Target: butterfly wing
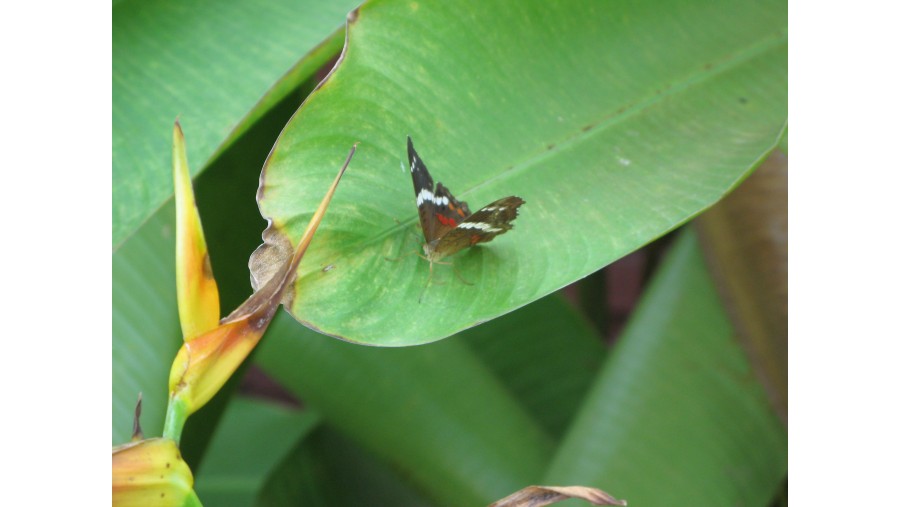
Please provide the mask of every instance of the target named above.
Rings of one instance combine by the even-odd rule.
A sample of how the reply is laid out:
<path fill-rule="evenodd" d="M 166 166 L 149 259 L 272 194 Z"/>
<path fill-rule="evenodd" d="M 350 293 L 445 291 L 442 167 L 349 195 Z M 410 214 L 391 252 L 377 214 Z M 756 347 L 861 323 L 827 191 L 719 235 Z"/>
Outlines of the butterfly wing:
<path fill-rule="evenodd" d="M 518 215 L 518 209 L 526 201 L 516 196 L 510 196 L 498 200 L 484 207 L 470 215 L 452 229 L 430 244 L 434 260 L 451 255 L 465 248 L 489 241 L 513 228 L 512 222 Z"/>
<path fill-rule="evenodd" d="M 435 199 L 438 204 L 435 208 L 436 217 L 439 224 L 437 237 L 439 238 L 455 227 L 472 214 L 466 202 L 458 201 L 451 193 L 447 187 L 443 186 L 441 182 L 438 182 L 435 194 Z"/>
<path fill-rule="evenodd" d="M 466 203 L 459 201 L 439 182 L 436 189 L 427 168 L 415 150 L 410 137 L 408 137 L 408 153 L 409 161 L 421 226 L 427 244 L 441 237 L 454 228 L 471 214 Z"/>

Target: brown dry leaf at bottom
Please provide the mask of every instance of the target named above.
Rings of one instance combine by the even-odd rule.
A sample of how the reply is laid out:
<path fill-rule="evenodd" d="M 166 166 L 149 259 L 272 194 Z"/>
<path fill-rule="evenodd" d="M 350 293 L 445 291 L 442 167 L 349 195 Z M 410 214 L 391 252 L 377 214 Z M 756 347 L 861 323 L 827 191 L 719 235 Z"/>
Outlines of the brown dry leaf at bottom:
<path fill-rule="evenodd" d="M 539 507 L 555 503 L 572 498 L 586 500 L 595 505 L 605 505 L 624 506 L 628 503 L 624 500 L 619 500 L 599 489 L 581 486 L 529 486 L 493 503 L 488 507 Z"/>

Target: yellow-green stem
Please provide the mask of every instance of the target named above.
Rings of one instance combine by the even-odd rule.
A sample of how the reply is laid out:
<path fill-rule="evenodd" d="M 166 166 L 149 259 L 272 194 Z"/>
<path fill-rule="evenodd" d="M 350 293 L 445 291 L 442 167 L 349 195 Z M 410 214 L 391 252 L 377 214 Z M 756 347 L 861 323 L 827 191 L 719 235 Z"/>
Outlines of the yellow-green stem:
<path fill-rule="evenodd" d="M 194 491 L 191 491 L 187 497 L 186 497 L 184 502 L 183 507 L 202 507 L 202 503 L 201 503 L 199 498 Z"/>
<path fill-rule="evenodd" d="M 163 437 L 171 439 L 179 446 L 180 440 L 184 425 L 188 416 L 188 408 L 184 400 L 180 398 L 176 395 L 169 398 L 163 431 Z"/>

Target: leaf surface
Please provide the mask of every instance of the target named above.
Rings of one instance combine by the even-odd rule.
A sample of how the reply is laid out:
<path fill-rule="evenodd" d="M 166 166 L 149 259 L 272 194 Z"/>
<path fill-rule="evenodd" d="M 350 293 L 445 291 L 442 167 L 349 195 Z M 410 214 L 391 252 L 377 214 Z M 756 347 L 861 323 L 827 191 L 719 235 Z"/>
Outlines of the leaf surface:
<path fill-rule="evenodd" d="M 323 423 L 311 434 L 296 444 L 289 454 L 270 475 L 254 505 L 258 507 L 292 507 L 297 505 L 323 507 L 371 505 L 389 505 L 393 507 L 427 507 L 431 505 L 393 468 L 328 425 Z"/>
<path fill-rule="evenodd" d="M 580 404 L 605 354 L 597 336 L 561 297 L 554 295 L 438 344 L 401 350 L 359 347 L 314 334 L 284 315 L 276 317 L 256 357 L 261 366 L 322 415 L 325 419 L 399 471 L 440 505 L 485 505 L 537 480 L 545 467 L 551 442 L 558 438 Z M 393 500 L 381 499 L 372 502 L 393 505 Z M 316 490 L 309 484 L 303 490 Z"/>
<path fill-rule="evenodd" d="M 141 229 L 141 233 L 131 238 L 112 258 L 112 444 L 119 444 L 130 439 L 134 406 L 139 393 L 143 393 L 143 407 L 141 424 L 147 437 L 161 435 L 167 400 L 167 381 L 172 362 L 183 341 L 177 308 L 175 270 L 175 211 L 173 203 L 154 215 Z"/>
<path fill-rule="evenodd" d="M 359 159 L 301 273 L 303 290 L 294 297 L 291 311 L 297 319 L 327 334 L 364 344 L 398 346 L 431 342 L 513 310 L 589 274 L 681 224 L 715 202 L 741 181 L 777 142 L 787 118 L 787 9 L 783 0 L 759 2 L 685 0 L 673 2 L 531 1 L 421 2 L 386 0 L 363 4 L 349 27 L 349 39 L 342 62 L 286 127 L 267 162 L 259 195 L 261 212 L 293 243 L 316 201 L 310 190 L 327 178 L 331 153 L 350 142 L 361 141 Z M 435 265 L 435 281 L 417 303 L 428 276 L 429 264 L 410 254 L 396 262 L 386 261 L 420 249 L 421 236 L 404 144 L 409 134 L 432 175 L 474 210 L 509 194 L 527 200 L 511 232 L 449 258 L 454 267 Z M 457 281 L 454 269 L 472 286 Z"/>
<path fill-rule="evenodd" d="M 178 117 L 192 139 L 187 153 L 195 175 L 201 172 L 215 156 L 284 96 L 309 77 L 330 58 L 344 37 L 327 38 L 342 26 L 346 14 L 359 2 L 352 0 L 329 2 L 279 0 L 260 6 L 257 2 L 242 0 L 228 2 L 163 0 L 124 0 L 113 4 L 113 244 L 114 250 L 172 195 L 169 126 Z"/>
<path fill-rule="evenodd" d="M 268 477 L 290 453 L 290 444 L 301 440 L 309 434 L 317 424 L 319 419 L 314 413 L 289 409 L 266 401 L 236 396 L 227 409 L 215 433 L 203 463 L 196 474 L 195 489 L 202 501 L 209 505 L 228 507 L 250 506 L 259 493 Z"/>
<path fill-rule="evenodd" d="M 745 348 L 760 381 L 767 389 L 771 401 L 786 425 L 788 416 L 788 163 L 786 154 L 776 149 L 742 186 L 698 219 L 696 225 L 707 262 L 740 341 Z"/>
<path fill-rule="evenodd" d="M 321 414 L 325 420 L 358 441 L 380 458 L 392 464 L 440 505 L 485 505 L 539 479 L 550 456 L 553 441 L 491 371 L 461 340 L 453 339 L 429 346 L 394 349 L 362 347 L 315 334 L 294 322 L 288 315 L 281 313 L 274 320 L 255 357 L 267 372 Z"/>
<path fill-rule="evenodd" d="M 468 347 L 499 379 L 516 399 L 552 437 L 561 438 L 587 392 L 606 354 L 605 347 L 597 333 L 575 309 L 560 295 L 554 294 L 538 300 L 519 310 L 458 334 Z"/>
<path fill-rule="evenodd" d="M 749 507 L 766 507 L 787 474 L 787 433 L 768 402 L 741 348 L 705 266 L 694 231 L 688 229 L 674 245 L 588 395 L 542 482 L 546 484 L 578 484 L 599 487 L 632 505 L 670 505 L 684 499 L 697 506 L 743 505 Z"/>

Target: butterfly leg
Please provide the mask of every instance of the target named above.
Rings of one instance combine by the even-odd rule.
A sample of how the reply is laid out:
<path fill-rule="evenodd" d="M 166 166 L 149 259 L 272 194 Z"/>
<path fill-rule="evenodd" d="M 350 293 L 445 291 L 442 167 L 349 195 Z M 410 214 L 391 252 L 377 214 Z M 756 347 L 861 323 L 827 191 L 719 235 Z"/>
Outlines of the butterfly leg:
<path fill-rule="evenodd" d="M 432 266 L 434 265 L 432 264 L 446 265 L 453 266 L 453 262 L 441 261 L 429 261 Z M 433 283 L 436 285 L 442 285 L 446 282 L 440 282 L 435 280 Z"/>
<path fill-rule="evenodd" d="M 384 257 L 385 260 L 393 262 L 397 262 L 410 256 L 414 254 L 423 259 L 428 261 L 428 258 L 421 253 L 416 250 L 407 252 L 407 253 L 395 258 Z"/>
<path fill-rule="evenodd" d="M 457 272 L 453 262 L 443 261 L 430 261 L 431 264 L 437 264 L 444 265 L 453 266 L 454 272 L 460 280 L 464 283 L 468 285 L 473 285 L 462 278 Z M 435 285 L 444 285 L 445 282 L 442 282 L 435 280 L 432 283 Z"/>
<path fill-rule="evenodd" d="M 411 234 L 412 235 L 417 239 L 421 233 L 421 225 L 417 223 L 415 229 L 419 229 L 419 232 L 411 228 L 407 228 L 407 233 Z M 402 226 L 404 224 L 399 219 L 395 218 L 393 218 L 393 220 L 398 226 Z"/>
<path fill-rule="evenodd" d="M 453 271 L 456 276 L 460 281 L 466 285 L 471 286 L 475 285 L 474 284 L 464 279 L 454 264 L 453 266 Z"/>
<path fill-rule="evenodd" d="M 396 262 L 406 258 L 410 255 L 414 254 L 423 259 L 428 260 L 420 251 L 416 250 L 412 250 L 398 257 L 394 258 L 384 257 L 386 261 L 387 260 L 392 262 Z M 419 248 L 421 249 L 423 245 L 419 243 Z"/>
<path fill-rule="evenodd" d="M 432 280 L 433 274 L 433 266 L 434 262 L 429 260 L 429 275 L 425 285 L 422 290 L 418 299 L 418 303 L 421 304 L 423 296 L 429 285 Z"/>

